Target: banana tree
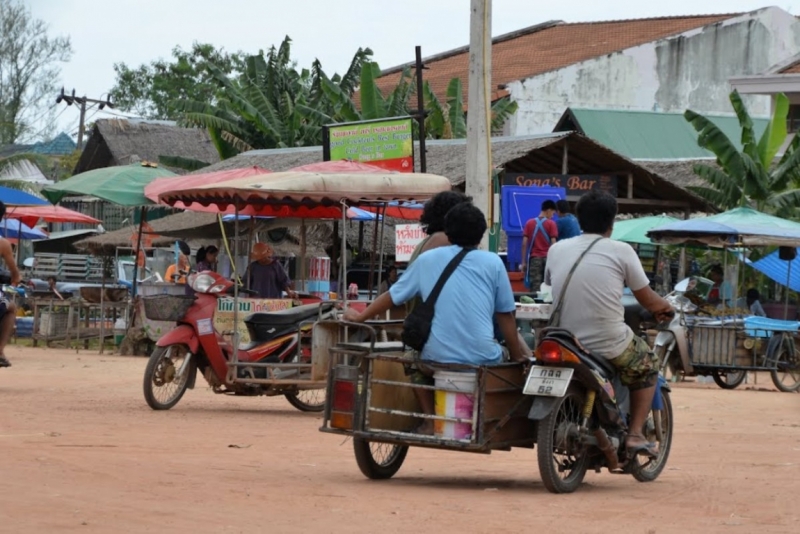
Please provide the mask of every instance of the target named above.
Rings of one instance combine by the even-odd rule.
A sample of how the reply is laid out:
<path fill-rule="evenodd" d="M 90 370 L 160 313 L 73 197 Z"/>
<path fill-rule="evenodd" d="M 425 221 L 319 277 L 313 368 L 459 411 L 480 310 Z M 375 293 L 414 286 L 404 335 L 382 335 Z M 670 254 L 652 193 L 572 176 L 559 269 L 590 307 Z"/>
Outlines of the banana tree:
<path fill-rule="evenodd" d="M 426 108 L 429 114 L 426 120 L 426 131 L 430 137 L 444 139 L 464 138 L 467 134 L 466 114 L 464 110 L 464 92 L 460 78 L 454 78 L 449 82 L 446 94 L 446 102 L 442 103 L 426 81 L 423 87 Z M 518 110 L 518 105 L 507 96 L 494 102 L 491 108 L 491 129 L 494 134 L 501 132 L 505 123 Z"/>
<path fill-rule="evenodd" d="M 729 209 L 740 206 L 751 205 L 759 210 L 787 217 L 794 217 L 800 205 L 800 139 L 796 136 L 776 165 L 774 160 L 787 138 L 786 122 L 789 109 L 789 99 L 783 94 L 777 95 L 773 115 L 760 139 L 756 139 L 753 122 L 739 93 L 734 90 L 730 95 L 730 100 L 739 122 L 741 130 L 741 150 L 709 119 L 691 110 L 685 111 L 684 116 L 698 133 L 698 145 L 714 153 L 718 167 L 702 164 L 696 164 L 693 171 L 709 186 L 689 187 L 691 191 L 722 209 Z"/>

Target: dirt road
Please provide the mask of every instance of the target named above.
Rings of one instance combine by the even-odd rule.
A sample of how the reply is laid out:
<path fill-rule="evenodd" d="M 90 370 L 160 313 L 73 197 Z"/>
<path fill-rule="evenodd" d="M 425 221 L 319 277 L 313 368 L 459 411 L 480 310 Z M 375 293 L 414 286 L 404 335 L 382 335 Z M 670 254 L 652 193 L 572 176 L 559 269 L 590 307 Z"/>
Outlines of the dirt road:
<path fill-rule="evenodd" d="M 395 479 L 382 482 L 365 480 L 356 467 L 350 442 L 318 432 L 319 416 L 299 413 L 282 398 L 234 398 L 215 396 L 200 381 L 171 412 L 153 412 L 145 405 L 140 388 L 145 358 L 124 358 L 85 352 L 8 347 L 14 367 L 0 371 L 0 532 L 416 532 L 620 532 L 651 533 L 684 532 L 800 532 L 800 395 L 774 392 L 766 375 L 737 391 L 723 391 L 712 385 L 679 385 L 673 393 L 677 430 L 669 465 L 657 483 L 639 484 L 630 477 L 589 473 L 585 485 L 574 495 L 548 495 L 539 478 L 534 451 L 519 450 L 487 456 L 413 449 Z"/>

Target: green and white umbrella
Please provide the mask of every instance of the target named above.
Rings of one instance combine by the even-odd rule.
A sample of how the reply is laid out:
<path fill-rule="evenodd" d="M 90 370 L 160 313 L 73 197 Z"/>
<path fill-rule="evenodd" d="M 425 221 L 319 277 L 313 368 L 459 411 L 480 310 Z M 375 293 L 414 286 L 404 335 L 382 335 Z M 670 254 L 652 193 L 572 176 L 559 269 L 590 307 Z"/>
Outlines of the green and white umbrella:
<path fill-rule="evenodd" d="M 646 234 L 653 229 L 679 220 L 665 215 L 658 215 L 631 219 L 615 222 L 611 238 L 620 241 L 637 244 L 653 244 L 652 240 Z"/>

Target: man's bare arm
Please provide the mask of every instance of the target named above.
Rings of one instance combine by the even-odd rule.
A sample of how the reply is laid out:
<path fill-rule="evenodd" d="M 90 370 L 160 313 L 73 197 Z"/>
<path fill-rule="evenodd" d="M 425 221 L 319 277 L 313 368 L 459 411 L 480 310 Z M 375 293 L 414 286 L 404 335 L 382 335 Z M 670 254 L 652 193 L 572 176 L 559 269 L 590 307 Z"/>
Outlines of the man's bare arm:
<path fill-rule="evenodd" d="M 496 313 L 495 316 L 509 352 L 511 360 L 517 362 L 526 361 L 523 355 L 517 330 L 515 317 L 512 311 L 507 313 Z"/>
<path fill-rule="evenodd" d="M 351 308 L 347 309 L 344 315 L 344 320 L 361 323 L 377 315 L 383 314 L 387 311 L 395 306 L 392 300 L 390 291 L 381 295 L 365 309 L 365 311 L 360 314 Z"/>
<path fill-rule="evenodd" d="M 674 311 L 668 301 L 656 293 L 653 289 L 648 286 L 646 286 L 641 289 L 633 292 L 634 295 L 638 302 L 656 317 L 659 321 L 667 319 Z"/>
<path fill-rule="evenodd" d="M 12 248 L 9 242 L 5 239 L 0 239 L 0 254 L 10 272 L 12 285 L 17 285 L 22 280 L 14 258 Z"/>
<path fill-rule="evenodd" d="M 522 243 L 521 259 L 520 266 L 521 271 L 524 271 L 526 265 L 529 258 L 526 258 L 526 255 L 528 247 L 528 240 L 527 236 L 523 236 Z"/>

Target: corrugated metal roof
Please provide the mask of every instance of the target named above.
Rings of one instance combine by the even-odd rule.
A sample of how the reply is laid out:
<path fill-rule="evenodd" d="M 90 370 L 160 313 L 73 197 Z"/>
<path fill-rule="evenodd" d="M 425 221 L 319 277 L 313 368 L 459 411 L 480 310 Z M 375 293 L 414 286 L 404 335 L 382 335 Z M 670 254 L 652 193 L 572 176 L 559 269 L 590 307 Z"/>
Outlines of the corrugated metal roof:
<path fill-rule="evenodd" d="M 680 113 L 666 113 L 628 110 L 616 110 L 569 108 L 558 122 L 555 131 L 563 131 L 576 130 L 619 153 L 632 159 L 643 160 L 686 159 L 715 158 L 714 154 L 697 146 L 697 133 Z M 741 150 L 739 122 L 735 116 L 705 115 L 726 134 L 737 147 Z M 768 119 L 753 119 L 757 137 L 766 130 Z"/>

